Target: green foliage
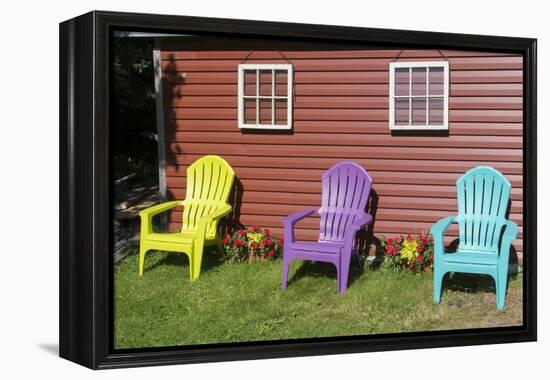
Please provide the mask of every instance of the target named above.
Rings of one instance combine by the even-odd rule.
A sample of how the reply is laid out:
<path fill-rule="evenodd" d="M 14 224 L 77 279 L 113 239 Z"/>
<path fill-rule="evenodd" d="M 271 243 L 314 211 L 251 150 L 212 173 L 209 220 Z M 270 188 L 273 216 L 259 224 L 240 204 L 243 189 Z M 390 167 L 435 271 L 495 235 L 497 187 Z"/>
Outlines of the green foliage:
<path fill-rule="evenodd" d="M 504 312 L 499 312 L 495 306 L 494 285 L 491 279 L 483 276 L 454 276 L 447 286 L 440 305 L 433 304 L 433 278 L 431 273 L 416 274 L 406 271 L 399 273 L 352 268 L 350 285 L 344 295 L 337 294 L 335 269 L 331 264 L 294 261 L 291 266 L 289 287 L 281 291 L 281 260 L 243 264 L 224 260 L 215 250 L 205 252 L 201 276 L 198 281 L 190 282 L 188 278 L 188 261 L 185 255 L 175 253 L 151 252 L 146 263 L 144 276 L 140 278 L 137 273 L 138 255 L 126 257 L 114 269 L 114 348 L 130 348 L 286 339 L 443 330 L 522 325 L 522 275 L 511 279 Z"/>
<path fill-rule="evenodd" d="M 114 39 L 113 50 L 113 77 L 112 98 L 110 110 L 111 118 L 111 138 L 113 161 L 113 176 L 117 179 L 135 172 L 140 178 L 154 178 L 157 174 L 157 142 L 147 137 L 156 132 L 156 122 L 154 76 L 152 56 L 153 40 L 133 38 L 119 37 Z"/>
<path fill-rule="evenodd" d="M 434 248 L 432 235 L 422 233 L 418 235 L 409 234 L 405 237 L 401 235 L 390 237 L 383 236 L 381 242 L 385 257 L 382 266 L 385 269 L 390 269 L 396 272 L 404 270 L 410 270 L 419 273 L 423 271 L 431 272 L 433 267 L 433 260 Z"/>
<path fill-rule="evenodd" d="M 251 256 L 267 259 L 274 259 L 282 255 L 283 244 L 283 240 L 270 233 L 270 229 L 254 226 L 247 229 L 241 229 L 236 231 L 232 234 L 225 234 L 223 241 L 226 260 L 241 262 L 246 261 Z"/>

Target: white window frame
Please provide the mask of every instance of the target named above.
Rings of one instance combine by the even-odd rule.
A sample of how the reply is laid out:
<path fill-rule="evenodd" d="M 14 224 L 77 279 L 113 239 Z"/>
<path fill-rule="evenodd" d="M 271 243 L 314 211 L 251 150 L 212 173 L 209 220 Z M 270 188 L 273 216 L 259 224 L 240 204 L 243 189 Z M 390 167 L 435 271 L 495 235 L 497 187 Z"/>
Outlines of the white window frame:
<path fill-rule="evenodd" d="M 288 130 L 292 128 L 293 86 L 293 66 L 290 64 L 238 64 L 238 127 L 242 129 L 255 129 L 278 130 Z M 260 124 L 259 121 L 259 101 L 256 102 L 256 123 L 247 125 L 244 121 L 244 98 L 263 99 L 272 99 L 272 124 Z M 259 70 L 272 70 L 272 92 L 270 96 L 259 96 Z M 256 80 L 256 95 L 244 96 L 244 70 L 255 70 L 257 75 Z M 276 70 L 287 71 L 287 95 L 275 96 L 275 78 L 274 73 Z M 275 120 L 275 100 L 282 99 L 287 100 L 287 124 L 273 124 Z"/>
<path fill-rule="evenodd" d="M 449 65 L 447 61 L 415 62 L 391 62 L 389 69 L 389 126 L 390 130 L 448 130 L 449 122 L 448 118 L 449 92 Z M 426 82 L 426 95 L 412 95 L 412 69 L 417 67 L 428 68 L 434 67 L 443 68 L 444 83 L 443 84 L 443 95 L 429 95 L 429 74 L 427 71 Z M 405 96 L 395 96 L 395 68 L 409 68 L 409 95 Z M 416 97 L 426 97 L 426 125 L 412 125 L 412 99 Z M 429 125 L 429 97 L 443 97 L 443 123 L 436 125 Z M 395 98 L 409 98 L 409 125 L 395 125 Z"/>

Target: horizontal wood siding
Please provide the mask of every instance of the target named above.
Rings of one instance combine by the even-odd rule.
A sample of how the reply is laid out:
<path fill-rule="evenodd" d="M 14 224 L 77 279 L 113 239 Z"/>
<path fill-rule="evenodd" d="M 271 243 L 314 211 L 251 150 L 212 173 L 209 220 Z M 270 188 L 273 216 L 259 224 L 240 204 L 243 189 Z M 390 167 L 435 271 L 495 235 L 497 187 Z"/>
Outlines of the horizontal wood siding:
<path fill-rule="evenodd" d="M 228 223 L 265 226 L 282 236 L 282 218 L 301 209 L 320 205 L 321 175 L 332 165 L 343 160 L 352 160 L 363 166 L 374 179 L 372 211 L 375 217 L 374 232 L 375 236 L 424 231 L 434 222 L 457 211 L 455 181 L 467 170 L 476 165 L 489 165 L 501 171 L 512 184 L 510 218 L 519 225 L 519 238 L 513 244 L 521 259 L 523 251 L 522 189 L 523 151 L 522 56 L 486 52 L 376 49 L 360 46 L 319 45 L 310 43 L 225 40 L 192 38 L 187 40 L 165 42 L 162 52 L 167 159 L 167 185 L 170 197 L 180 199 L 185 197 L 186 167 L 204 154 L 220 154 L 233 166 L 237 177 L 237 185 L 232 195 L 235 211 Z M 388 68 L 398 55 L 400 61 L 450 61 L 449 133 L 391 134 L 388 125 Z M 294 65 L 294 88 L 293 127 L 291 133 L 240 131 L 237 125 L 237 66 L 250 53 L 246 63 L 288 63 L 283 56 Z M 297 237 L 314 241 L 317 237 L 319 220 L 312 216 L 297 225 Z M 181 217 L 181 210 L 171 213 L 171 224 L 176 228 Z M 447 241 L 457 237 L 458 229 L 452 226 Z"/>

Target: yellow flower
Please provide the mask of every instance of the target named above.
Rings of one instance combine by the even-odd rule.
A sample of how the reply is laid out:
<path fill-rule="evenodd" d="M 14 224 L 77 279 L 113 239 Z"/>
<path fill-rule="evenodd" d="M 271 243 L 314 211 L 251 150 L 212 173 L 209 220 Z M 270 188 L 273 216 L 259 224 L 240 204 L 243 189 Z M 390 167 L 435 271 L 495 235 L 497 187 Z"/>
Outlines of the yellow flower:
<path fill-rule="evenodd" d="M 263 236 L 262 233 L 260 233 L 248 232 L 247 235 L 248 239 L 252 242 L 259 244 L 260 244 L 261 241 Z"/>
<path fill-rule="evenodd" d="M 403 245 L 400 251 L 400 255 L 401 259 L 407 259 L 407 263 L 410 263 L 415 257 L 417 253 L 417 249 L 418 243 L 415 238 L 414 240 L 405 239 L 403 242 Z"/>

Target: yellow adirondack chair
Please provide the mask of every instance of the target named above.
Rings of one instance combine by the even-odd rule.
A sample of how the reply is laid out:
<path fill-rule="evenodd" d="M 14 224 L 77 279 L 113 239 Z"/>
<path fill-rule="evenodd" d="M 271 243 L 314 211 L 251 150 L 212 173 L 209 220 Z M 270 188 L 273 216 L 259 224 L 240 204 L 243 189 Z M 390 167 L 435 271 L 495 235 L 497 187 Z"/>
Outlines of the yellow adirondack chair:
<path fill-rule="evenodd" d="M 209 155 L 196 160 L 187 170 L 187 187 L 185 200 L 179 200 L 167 202 L 147 208 L 139 212 L 141 220 L 139 270 L 139 276 L 143 275 L 145 255 L 148 250 L 160 250 L 185 253 L 189 258 L 191 281 L 196 280 L 200 274 L 203 249 L 205 245 L 215 245 L 221 252 L 223 248 L 221 239 L 217 233 L 218 221 L 230 212 L 232 208 L 227 202 L 234 178 L 234 171 L 226 161 L 219 156 Z M 156 215 L 178 206 L 184 206 L 181 231 L 176 233 L 155 233 L 152 228 L 152 218 Z"/>

